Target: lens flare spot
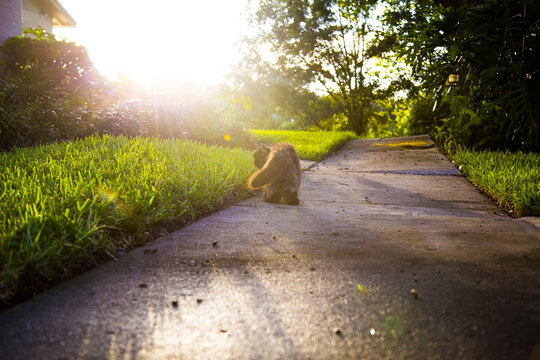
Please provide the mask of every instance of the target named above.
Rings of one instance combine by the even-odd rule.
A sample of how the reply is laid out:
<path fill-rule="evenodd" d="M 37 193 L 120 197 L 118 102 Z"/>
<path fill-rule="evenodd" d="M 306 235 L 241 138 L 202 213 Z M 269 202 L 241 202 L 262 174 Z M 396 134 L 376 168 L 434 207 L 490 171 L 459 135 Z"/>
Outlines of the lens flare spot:
<path fill-rule="evenodd" d="M 360 284 L 356 284 L 356 288 L 358 292 L 359 293 L 365 295 L 366 293 L 366 288 L 364 287 Z"/>
<path fill-rule="evenodd" d="M 397 338 L 401 336 L 405 331 L 405 325 L 397 316 L 393 315 L 387 315 L 384 320 L 383 325 L 387 334 L 393 338 Z"/>
<path fill-rule="evenodd" d="M 236 104 L 242 106 L 246 110 L 252 110 L 253 106 L 252 99 L 251 97 L 246 95 L 241 95 L 243 96 L 236 97 L 231 100 L 231 103 Z"/>
<path fill-rule="evenodd" d="M 98 191 L 98 195 L 101 200 L 105 202 L 114 202 L 117 196 L 116 192 L 113 190 L 106 187 L 101 187 Z"/>

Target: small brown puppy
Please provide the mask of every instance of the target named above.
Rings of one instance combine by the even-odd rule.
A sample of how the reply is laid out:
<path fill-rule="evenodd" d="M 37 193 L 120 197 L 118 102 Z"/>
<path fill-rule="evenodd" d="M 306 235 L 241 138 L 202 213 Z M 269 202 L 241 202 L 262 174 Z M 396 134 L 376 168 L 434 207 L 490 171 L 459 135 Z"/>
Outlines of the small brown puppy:
<path fill-rule="evenodd" d="M 298 195 L 302 171 L 297 153 L 293 146 L 287 143 L 280 143 L 269 148 L 264 146 L 258 149 L 254 154 L 254 165 L 260 169 L 252 175 L 248 181 L 248 185 L 251 191 L 262 187 L 264 191 L 263 197 L 265 201 L 272 203 L 279 203 L 283 197 L 285 204 L 294 205 L 299 205 Z"/>

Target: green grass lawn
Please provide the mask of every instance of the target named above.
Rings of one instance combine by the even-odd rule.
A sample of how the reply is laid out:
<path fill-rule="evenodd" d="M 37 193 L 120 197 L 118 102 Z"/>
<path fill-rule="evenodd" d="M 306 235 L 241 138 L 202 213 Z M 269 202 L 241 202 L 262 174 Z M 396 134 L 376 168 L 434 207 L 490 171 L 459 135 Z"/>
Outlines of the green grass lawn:
<path fill-rule="evenodd" d="M 351 132 L 340 131 L 330 132 L 293 131 L 273 130 L 247 130 L 250 134 L 264 143 L 269 144 L 274 144 L 280 142 L 288 142 L 294 145 L 300 158 L 307 160 L 320 161 L 330 152 L 334 150 L 346 142 L 347 140 L 357 138 L 355 134 Z"/>
<path fill-rule="evenodd" d="M 0 273 L 0 308 L 5 307 L 108 259 L 115 258 L 117 254 L 146 242 L 163 227 L 177 228 L 220 208 L 229 201 L 249 196 L 246 186 L 247 179 L 255 169 L 251 151 L 204 145 L 188 141 L 150 138 L 103 137 L 93 136 L 86 139 L 17 150 L 0 154 Z M 355 136 L 351 133 L 339 132 L 254 131 L 250 134 L 269 144 L 284 141 L 294 144 L 303 159 L 321 160 L 327 153 Z"/>
<path fill-rule="evenodd" d="M 0 284 L 0 308 L 113 257 L 118 253 L 137 246 L 152 238 L 152 233 L 163 227 L 178 227 L 220 208 L 229 201 L 248 196 L 245 183 L 255 169 L 250 151 L 203 145 L 188 141 L 149 138 L 103 137 L 94 136 L 82 140 L 22 149 L 0 154 Z M 515 215 L 540 214 L 540 154 L 532 154 L 493 152 L 474 152 L 458 148 L 448 155 L 457 162 L 471 181 Z M 309 132 L 250 130 L 250 134 L 264 143 L 290 142 L 296 147 L 301 158 L 317 161 L 356 135 L 349 132 Z"/>
<path fill-rule="evenodd" d="M 540 215 L 540 154 L 534 153 L 525 154 L 520 152 L 514 153 L 498 151 L 497 152 L 489 151 L 478 152 L 460 148 L 447 151 L 450 158 L 455 161 L 457 165 L 461 166 L 465 176 L 482 191 L 491 197 L 502 207 L 514 216 Z"/>
<path fill-rule="evenodd" d="M 15 150 L 8 153 L 0 153 L 0 268 L 0 305 L 18 297 L 44 288 L 108 258 L 113 258 L 119 249 L 124 250 L 143 243 L 146 235 L 160 226 L 186 223 L 220 207 L 233 196 L 240 197 L 248 195 L 245 184 L 250 174 L 255 170 L 251 152 L 238 149 L 228 149 L 215 146 L 211 147 L 187 141 L 148 138 L 102 137 L 95 136 L 83 140 Z"/>

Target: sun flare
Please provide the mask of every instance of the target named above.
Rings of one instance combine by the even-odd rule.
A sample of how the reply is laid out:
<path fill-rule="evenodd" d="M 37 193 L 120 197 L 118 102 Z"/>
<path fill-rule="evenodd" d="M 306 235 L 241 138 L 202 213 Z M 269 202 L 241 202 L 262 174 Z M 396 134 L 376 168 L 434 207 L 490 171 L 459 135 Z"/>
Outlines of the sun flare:
<path fill-rule="evenodd" d="M 80 44 L 86 47 L 97 69 L 108 78 L 128 77 L 137 82 L 184 80 L 192 82 L 214 84 L 220 82 L 229 70 L 230 65 L 238 59 L 238 50 L 235 45 L 246 28 L 246 23 L 243 19 L 248 0 L 221 1 L 217 0 L 201 2 L 188 1 L 156 0 L 151 2 L 119 0 L 112 2 L 105 0 L 95 0 L 91 6 L 78 0 L 63 0 L 62 4 L 71 13 L 78 23 L 75 29 L 55 29 L 55 33 L 60 37 Z"/>

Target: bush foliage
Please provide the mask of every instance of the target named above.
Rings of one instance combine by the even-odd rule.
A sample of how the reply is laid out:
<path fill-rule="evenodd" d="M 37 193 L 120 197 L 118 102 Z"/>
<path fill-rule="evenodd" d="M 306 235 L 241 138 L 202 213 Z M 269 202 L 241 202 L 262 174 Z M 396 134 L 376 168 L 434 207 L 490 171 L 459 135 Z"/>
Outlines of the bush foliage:
<path fill-rule="evenodd" d="M 387 0 L 389 6 L 383 19 L 389 30 L 380 46 L 407 62 L 413 70 L 413 77 L 426 94 L 428 101 L 433 101 L 437 112 L 432 115 L 439 140 L 478 148 L 497 148 L 540 152 L 540 77 L 538 62 L 540 55 L 540 3 L 532 0 L 510 0 L 462 1 L 460 5 L 449 2 L 425 0 Z M 444 85 L 450 74 L 459 76 L 459 80 L 453 88 Z"/>
<path fill-rule="evenodd" d="M 30 34 L 34 37 L 15 37 L 7 39 L 0 49 L 3 56 L 3 69 L 0 79 L 0 147 L 4 150 L 10 149 L 16 146 L 21 147 L 62 140 L 80 138 L 96 133 L 137 136 L 144 134 L 151 117 L 149 111 L 138 101 L 124 97 L 115 86 L 101 77 L 93 66 L 85 49 L 75 44 L 56 40 L 54 36 L 39 29 L 27 30 L 25 34 Z"/>
<path fill-rule="evenodd" d="M 194 92 L 187 94 L 169 89 L 157 92 L 148 90 L 134 84 L 113 83 L 100 76 L 92 64 L 84 47 L 64 41 L 59 41 L 52 35 L 40 29 L 25 29 L 26 36 L 8 38 L 0 48 L 3 61 L 0 76 L 0 150 L 8 150 L 14 147 L 32 146 L 56 141 L 81 138 L 94 134 L 105 134 L 135 136 L 153 136 L 182 138 L 229 146 L 250 145 L 252 140 L 234 120 L 230 110 L 234 105 L 234 98 L 212 94 L 192 100 Z"/>

